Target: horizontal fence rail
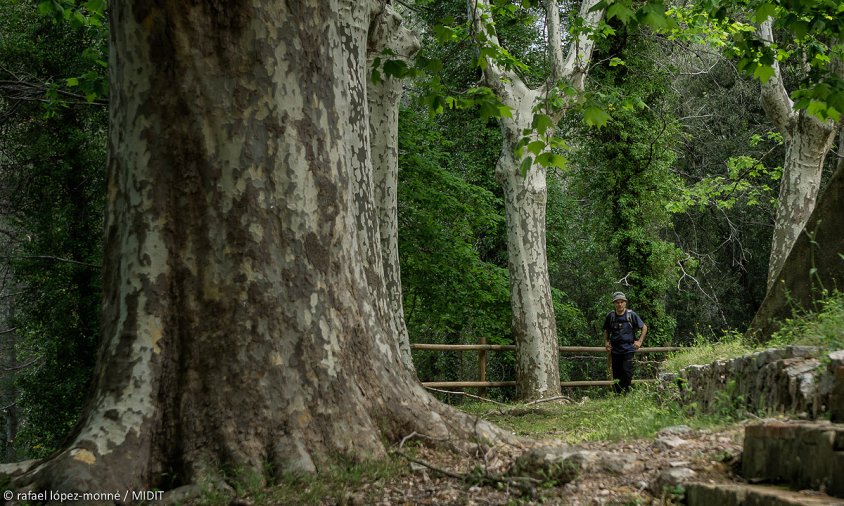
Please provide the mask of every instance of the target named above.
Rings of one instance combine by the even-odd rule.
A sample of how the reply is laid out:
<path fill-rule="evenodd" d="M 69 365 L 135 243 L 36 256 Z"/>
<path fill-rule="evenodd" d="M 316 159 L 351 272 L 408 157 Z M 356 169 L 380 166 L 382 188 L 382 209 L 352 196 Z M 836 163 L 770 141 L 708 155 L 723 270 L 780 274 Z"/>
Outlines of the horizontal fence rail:
<path fill-rule="evenodd" d="M 419 344 L 410 344 L 411 349 L 443 351 L 479 351 L 483 350 L 504 351 L 515 351 L 516 345 L 503 345 L 473 344 L 461 345 L 437 344 Z M 563 353 L 608 353 L 604 347 L 559 346 L 559 350 Z M 637 353 L 661 353 L 677 351 L 683 349 L 679 347 L 644 347 L 637 350 Z"/>
<path fill-rule="evenodd" d="M 479 344 L 437 344 L 417 343 L 409 345 L 412 350 L 445 351 L 479 351 L 479 381 L 441 381 L 421 382 L 423 386 L 433 388 L 478 388 L 482 390 L 488 387 L 512 387 L 516 386 L 516 381 L 486 381 L 487 351 L 516 351 L 516 345 L 496 345 L 486 344 L 485 338 L 481 338 Z M 571 346 L 559 346 L 560 354 L 583 353 L 608 355 L 608 377 L 611 378 L 611 364 L 610 353 L 603 347 Z M 563 388 L 602 386 L 611 386 L 614 382 L 610 380 L 578 381 L 568 381 L 559 383 Z M 638 349 L 635 353 L 667 353 L 681 350 L 681 347 L 646 347 Z M 656 381 L 655 379 L 632 380 L 634 384 L 649 383 Z"/>
<path fill-rule="evenodd" d="M 461 388 L 509 387 L 515 387 L 516 381 L 501 381 L 497 382 L 481 381 L 460 381 L 458 382 L 422 382 L 423 386 L 435 388 L 446 388 L 450 387 Z M 610 386 L 615 382 L 608 380 L 597 380 L 595 381 L 576 381 L 560 382 L 561 387 L 576 387 L 599 386 Z M 634 379 L 633 382 L 635 384 L 656 382 L 656 379 Z"/>

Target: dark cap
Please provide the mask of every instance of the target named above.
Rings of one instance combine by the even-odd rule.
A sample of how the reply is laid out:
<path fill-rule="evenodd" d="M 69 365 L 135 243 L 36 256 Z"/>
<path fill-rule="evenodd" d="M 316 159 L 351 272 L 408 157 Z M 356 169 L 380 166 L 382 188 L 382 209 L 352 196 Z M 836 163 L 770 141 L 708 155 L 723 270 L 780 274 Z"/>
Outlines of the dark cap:
<path fill-rule="evenodd" d="M 618 300 L 623 300 L 627 301 L 627 299 L 624 293 L 620 292 L 615 292 L 613 295 L 613 302 L 617 301 Z"/>

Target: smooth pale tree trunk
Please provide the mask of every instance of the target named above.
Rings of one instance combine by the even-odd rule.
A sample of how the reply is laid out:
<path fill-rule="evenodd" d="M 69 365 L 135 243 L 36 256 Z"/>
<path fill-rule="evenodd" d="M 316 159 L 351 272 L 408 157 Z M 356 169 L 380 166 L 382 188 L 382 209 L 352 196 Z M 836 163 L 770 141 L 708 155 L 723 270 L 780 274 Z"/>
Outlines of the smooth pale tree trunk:
<path fill-rule="evenodd" d="M 404 316 L 398 244 L 397 186 L 398 180 L 398 130 L 399 108 L 403 90 L 403 82 L 400 78 L 386 76 L 379 67 L 381 78 L 377 83 L 370 82 L 367 94 L 370 116 L 371 153 L 373 166 L 374 201 L 378 215 L 378 228 L 385 283 L 392 317 L 398 334 L 399 351 L 402 361 L 409 370 L 414 371 L 408 334 Z M 402 25 L 402 18 L 387 5 L 383 12 L 374 19 L 369 36 L 369 61 L 371 69 L 376 60 L 397 59 L 410 60 L 421 46 L 413 33 Z M 389 49 L 389 55 L 383 52 Z"/>
<path fill-rule="evenodd" d="M 95 393 L 69 446 L 14 479 L 15 488 L 91 491 L 161 489 L 222 478 L 222 469 L 255 474 L 319 470 L 336 463 L 384 457 L 385 445 L 415 431 L 457 445 L 476 445 L 508 438 L 503 431 L 455 411 L 432 398 L 401 363 L 394 328 L 381 309 L 387 305 L 381 270 L 373 269 L 361 245 L 378 233 L 361 229 L 361 212 L 375 217 L 374 203 L 360 201 L 359 182 L 370 171 L 366 46 L 370 21 L 384 6 L 376 1 L 238 2 L 220 10 L 215 3 L 117 1 L 111 9 L 111 104 L 104 284 L 104 341 L 97 369 Z M 368 246 L 381 258 L 376 243 Z"/>
<path fill-rule="evenodd" d="M 825 157 L 831 148 L 839 125 L 830 120 L 823 122 L 810 115 L 804 110 L 795 110 L 784 85 L 778 64 L 774 63 L 775 74 L 761 88 L 762 104 L 767 116 L 784 138 L 786 150 L 774 227 L 768 273 L 767 288 L 771 289 L 798 236 L 803 230 L 815 206 L 820 186 Z M 759 34 L 768 44 L 773 40 L 771 22 L 767 21 L 759 27 Z"/>
<path fill-rule="evenodd" d="M 818 308 L 818 301 L 823 299 L 827 290 L 844 286 L 844 264 L 840 256 L 844 248 L 844 236 L 841 232 L 840 218 L 844 213 L 844 156 L 844 131 L 839 138 L 838 148 L 839 158 L 834 171 L 821 194 L 803 233 L 799 234 L 789 254 L 777 276 L 777 281 L 767 293 L 746 334 L 763 342 L 769 340 L 774 332 L 780 329 L 783 323 L 800 311 Z"/>
<path fill-rule="evenodd" d="M 524 157 L 517 158 L 514 153 L 526 130 L 531 130 L 535 109 L 559 121 L 563 112 L 549 110 L 543 104 L 549 89 L 560 80 L 564 80 L 577 89 L 582 90 L 594 43 L 587 36 L 579 36 L 570 43 L 567 54 L 563 54 L 558 7 L 556 1 L 545 1 L 549 43 L 552 55 L 552 75 L 548 85 L 532 90 L 515 74 L 498 66 L 494 61 L 487 59 L 484 75 L 487 83 L 495 92 L 500 100 L 510 108 L 513 118 L 500 118 L 503 139 L 502 152 L 495 170 L 496 178 L 502 186 L 504 192 L 508 242 L 508 260 L 513 327 L 517 350 L 517 396 L 524 400 L 559 396 L 560 390 L 558 343 L 546 252 L 546 213 L 547 189 L 545 168 L 535 163 L 523 176 L 521 166 Z M 490 30 L 491 15 L 488 0 L 466 0 L 476 33 L 483 33 L 488 41 L 498 45 L 496 34 Z M 588 12 L 598 1 L 588 0 L 582 4 L 580 11 L 587 27 L 596 26 L 604 11 Z"/>

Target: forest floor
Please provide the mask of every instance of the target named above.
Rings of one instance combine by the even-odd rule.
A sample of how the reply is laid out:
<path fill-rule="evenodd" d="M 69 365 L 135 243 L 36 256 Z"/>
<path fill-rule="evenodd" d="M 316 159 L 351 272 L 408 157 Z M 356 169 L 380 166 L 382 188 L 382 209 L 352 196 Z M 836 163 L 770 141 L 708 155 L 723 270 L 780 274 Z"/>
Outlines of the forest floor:
<path fill-rule="evenodd" d="M 407 471 L 388 481 L 364 483 L 355 490 L 349 490 L 342 498 L 329 500 L 326 504 L 385 505 L 499 505 L 522 504 L 585 505 L 633 505 L 674 504 L 682 493 L 676 486 L 676 477 L 694 473 L 694 479 L 709 482 L 727 481 L 735 477 L 732 468 L 740 454 L 743 435 L 743 424 L 736 424 L 719 430 L 693 429 L 683 426 L 665 429 L 658 437 L 613 442 L 601 441 L 568 445 L 556 439 L 525 440 L 525 448 L 502 450 L 487 458 L 486 462 L 470 456 L 435 450 L 421 446 L 413 449 L 413 462 L 407 461 Z M 549 482 L 528 488 L 498 477 L 507 475 L 517 454 L 530 447 L 562 447 L 570 451 L 580 450 L 587 457 L 578 475 L 574 480 L 562 485 Z"/>
<path fill-rule="evenodd" d="M 508 411 L 506 420 L 492 418 L 493 422 L 513 430 L 521 445 L 495 448 L 480 457 L 421 444 L 420 439 L 411 439 L 401 448 L 395 448 L 388 469 L 365 470 L 353 477 L 288 482 L 258 495 L 243 494 L 234 503 L 242 506 L 263 504 L 376 505 L 509 505 L 532 504 L 571 505 L 674 505 L 682 495 L 682 488 L 677 487 L 678 480 L 690 477 L 695 481 L 718 482 L 736 480 L 735 468 L 739 460 L 746 421 L 691 427 L 679 424 L 656 426 L 645 436 L 619 437 L 585 440 L 576 436 L 577 443 L 566 443 L 578 429 L 561 428 L 560 413 L 582 408 L 570 405 L 547 408 L 541 417 L 546 424 L 537 433 L 526 433 L 521 426 L 508 423 L 515 419 Z M 549 479 L 534 480 L 528 486 L 513 469 L 519 455 L 540 448 L 553 452 L 576 453 L 577 476 L 566 483 Z M 584 408 L 602 401 L 605 408 L 614 400 L 584 402 Z M 581 413 L 585 424 L 595 424 L 588 413 Z M 534 420 L 529 427 L 538 427 Z"/>

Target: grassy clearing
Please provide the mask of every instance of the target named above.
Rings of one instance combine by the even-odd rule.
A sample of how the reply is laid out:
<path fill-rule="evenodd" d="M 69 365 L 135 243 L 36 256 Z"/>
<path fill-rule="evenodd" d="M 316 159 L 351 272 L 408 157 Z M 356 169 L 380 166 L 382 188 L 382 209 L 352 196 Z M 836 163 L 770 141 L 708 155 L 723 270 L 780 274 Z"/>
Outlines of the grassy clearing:
<path fill-rule="evenodd" d="M 460 406 L 463 410 L 487 419 L 519 435 L 537 438 L 556 438 L 572 444 L 588 441 L 605 440 L 611 441 L 651 437 L 662 428 L 681 425 L 699 428 L 721 426 L 730 421 L 713 417 L 692 416 L 671 399 L 674 394 L 669 390 L 661 390 L 645 385 L 639 385 L 627 396 L 610 395 L 602 398 L 593 399 L 585 398 L 579 402 L 566 404 L 547 403 L 530 406 L 517 405 L 506 410 L 489 403 L 478 403 Z"/>

